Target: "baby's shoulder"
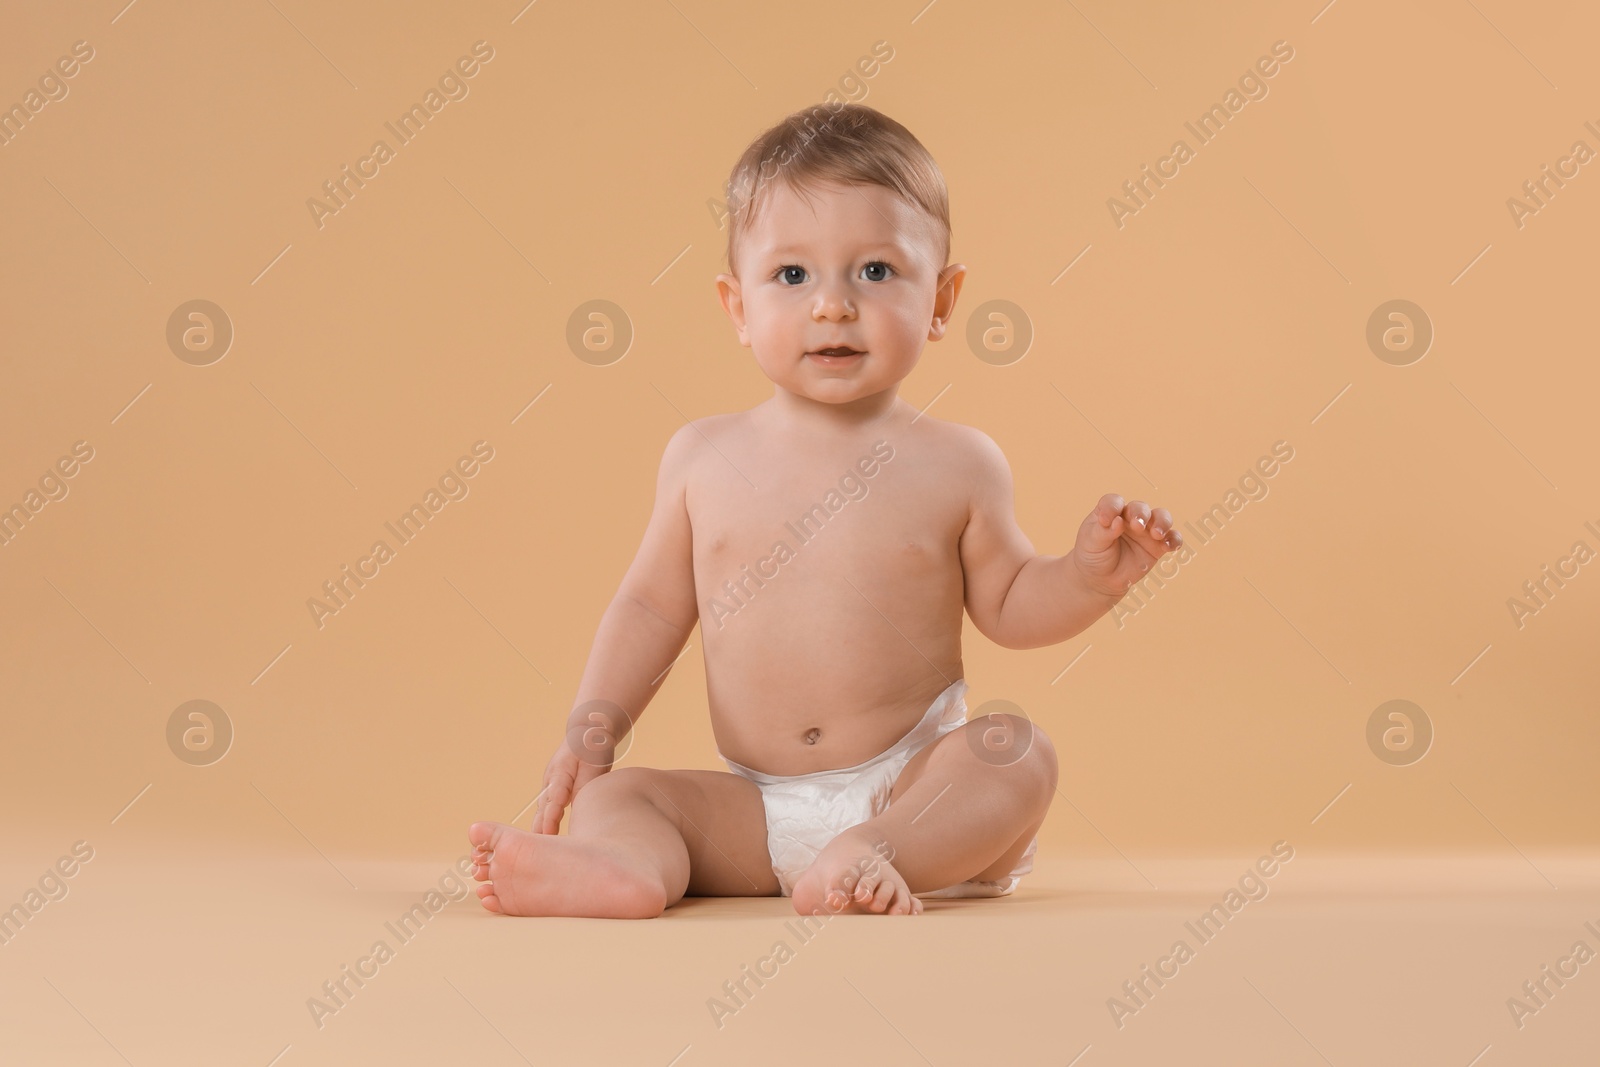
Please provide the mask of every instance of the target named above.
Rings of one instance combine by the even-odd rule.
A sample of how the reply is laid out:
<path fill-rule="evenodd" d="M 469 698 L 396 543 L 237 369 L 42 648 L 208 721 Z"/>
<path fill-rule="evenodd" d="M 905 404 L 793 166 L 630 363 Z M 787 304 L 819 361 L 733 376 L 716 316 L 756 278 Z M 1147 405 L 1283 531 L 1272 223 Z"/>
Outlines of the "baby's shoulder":
<path fill-rule="evenodd" d="M 993 466 L 997 461 L 1004 464 L 1004 455 L 997 443 L 983 430 L 970 425 L 923 416 L 916 420 L 915 428 L 922 430 L 931 452 L 942 465 L 964 471 L 977 472 Z"/>
<path fill-rule="evenodd" d="M 741 424 L 742 413 L 718 413 L 690 420 L 676 430 L 664 446 L 661 463 L 662 472 L 686 476 L 709 455 L 719 454 L 723 448 L 737 441 L 742 433 Z"/>

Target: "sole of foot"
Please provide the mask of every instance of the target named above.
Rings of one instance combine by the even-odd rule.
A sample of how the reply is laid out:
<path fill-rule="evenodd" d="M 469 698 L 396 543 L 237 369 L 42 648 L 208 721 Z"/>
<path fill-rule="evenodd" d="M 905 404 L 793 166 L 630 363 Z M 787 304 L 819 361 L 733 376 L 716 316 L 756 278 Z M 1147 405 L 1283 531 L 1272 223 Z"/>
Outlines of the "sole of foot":
<path fill-rule="evenodd" d="M 556 835 L 536 834 L 500 822 L 473 822 L 467 835 L 474 848 L 474 878 L 482 883 L 476 891 L 482 905 L 491 912 L 523 916 L 557 916 L 607 918 L 654 918 L 666 909 L 666 893 L 658 877 L 620 850 L 601 842 Z"/>

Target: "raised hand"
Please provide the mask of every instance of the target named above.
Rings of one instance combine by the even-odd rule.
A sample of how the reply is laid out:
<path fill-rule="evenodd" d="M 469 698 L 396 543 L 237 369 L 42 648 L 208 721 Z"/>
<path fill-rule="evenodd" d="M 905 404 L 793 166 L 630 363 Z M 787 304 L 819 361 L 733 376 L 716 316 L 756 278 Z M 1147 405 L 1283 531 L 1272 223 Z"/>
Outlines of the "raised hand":
<path fill-rule="evenodd" d="M 1147 503 L 1137 500 L 1126 503 L 1120 494 L 1105 494 L 1080 526 L 1073 554 L 1085 582 L 1093 589 L 1106 595 L 1120 598 L 1163 554 L 1183 547 L 1183 537 L 1174 527 L 1170 513 L 1164 508 L 1151 508 Z"/>

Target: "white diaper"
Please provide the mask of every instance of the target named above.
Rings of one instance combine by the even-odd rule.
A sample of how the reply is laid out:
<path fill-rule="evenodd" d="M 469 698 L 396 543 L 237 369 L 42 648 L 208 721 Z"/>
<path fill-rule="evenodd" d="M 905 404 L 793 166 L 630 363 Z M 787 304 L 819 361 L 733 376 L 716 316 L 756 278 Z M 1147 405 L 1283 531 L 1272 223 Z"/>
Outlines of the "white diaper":
<path fill-rule="evenodd" d="M 907 762 L 923 748 L 966 722 L 967 709 L 963 697 L 968 684 L 960 678 L 939 695 L 919 723 L 884 752 L 853 767 L 789 776 L 768 775 L 722 757 L 731 771 L 756 783 L 764 799 L 772 867 L 780 882 L 782 895 L 791 896 L 794 883 L 839 832 L 878 816 L 888 807 L 891 788 Z M 916 893 L 919 898 L 990 897 L 1013 893 L 1022 876 L 1032 871 L 1038 836 L 1033 837 L 1012 873 L 998 880 L 970 880 L 940 889 Z"/>

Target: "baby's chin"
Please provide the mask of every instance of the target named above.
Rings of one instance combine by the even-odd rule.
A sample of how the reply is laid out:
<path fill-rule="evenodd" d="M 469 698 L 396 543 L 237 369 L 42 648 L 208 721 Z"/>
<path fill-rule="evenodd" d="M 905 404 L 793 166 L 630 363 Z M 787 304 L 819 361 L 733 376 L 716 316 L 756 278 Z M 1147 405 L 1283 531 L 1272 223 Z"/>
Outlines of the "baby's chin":
<path fill-rule="evenodd" d="M 787 392 L 820 402 L 841 404 L 866 398 L 895 388 L 904 382 L 914 365 L 906 367 L 904 373 L 893 373 L 892 362 L 869 352 L 846 364 L 829 364 L 815 360 L 803 353 L 778 358 L 764 357 L 756 361 L 768 379 Z"/>
<path fill-rule="evenodd" d="M 894 392 L 901 382 L 897 380 L 882 382 L 866 382 L 843 379 L 832 379 L 823 381 L 796 383 L 777 383 L 792 394 L 820 403 L 840 407 L 876 396 Z"/>

